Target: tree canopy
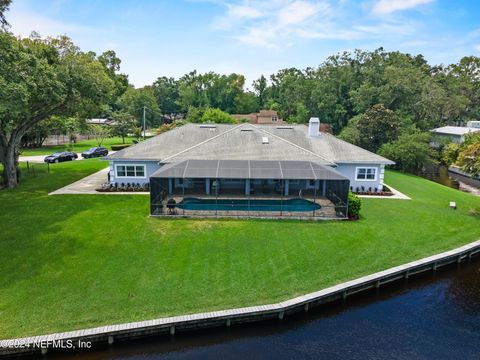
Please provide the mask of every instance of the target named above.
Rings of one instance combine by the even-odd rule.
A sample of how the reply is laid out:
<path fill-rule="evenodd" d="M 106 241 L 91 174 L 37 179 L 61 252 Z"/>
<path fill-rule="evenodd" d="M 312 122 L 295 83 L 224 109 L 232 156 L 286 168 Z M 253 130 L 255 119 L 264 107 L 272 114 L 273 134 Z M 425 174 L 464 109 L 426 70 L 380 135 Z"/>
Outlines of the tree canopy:
<path fill-rule="evenodd" d="M 81 52 L 67 37 L 49 38 L 43 39 L 34 33 L 30 38 L 20 39 L 6 32 L 0 32 L 0 102 L 0 149 L 4 172 L 5 183 L 9 188 L 17 185 L 17 157 L 22 138 L 32 127 L 54 115 L 75 115 L 86 117 L 97 112 L 99 106 L 107 101 L 111 96 L 114 86 L 104 67 L 94 54 Z"/>

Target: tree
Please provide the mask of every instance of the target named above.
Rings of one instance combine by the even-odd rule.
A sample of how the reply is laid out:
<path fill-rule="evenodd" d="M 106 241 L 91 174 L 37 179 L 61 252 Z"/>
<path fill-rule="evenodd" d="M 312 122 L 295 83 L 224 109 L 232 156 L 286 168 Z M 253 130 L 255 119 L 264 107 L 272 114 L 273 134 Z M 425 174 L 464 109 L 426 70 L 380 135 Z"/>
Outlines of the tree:
<path fill-rule="evenodd" d="M 174 78 L 160 77 L 153 83 L 153 90 L 159 106 L 161 110 L 164 114 L 170 114 L 177 113 L 181 110 L 177 103 L 179 96 L 179 92 L 177 80 L 176 82 Z"/>
<path fill-rule="evenodd" d="M 97 146 L 100 147 L 105 139 L 110 136 L 111 132 L 110 128 L 106 127 L 108 126 L 93 124 L 89 126 L 89 134 L 94 137 L 97 143 Z"/>
<path fill-rule="evenodd" d="M 399 134 L 399 120 L 393 111 L 385 108 L 383 104 L 377 104 L 368 109 L 359 119 L 357 125 L 357 129 L 359 133 L 359 146 L 374 152 L 378 150 L 380 146 L 396 139 Z"/>
<path fill-rule="evenodd" d="M 120 111 L 127 113 L 134 117 L 137 121 L 138 126 L 143 126 L 143 112 L 145 107 L 145 116 L 147 125 L 157 127 L 161 122 L 161 111 L 159 107 L 152 87 L 147 86 L 142 88 L 136 89 L 129 87 L 125 93 L 118 99 L 117 106 Z"/>
<path fill-rule="evenodd" d="M 457 160 L 460 153 L 460 147 L 458 144 L 454 143 L 449 143 L 443 148 L 442 155 L 442 161 L 445 165 L 449 166 L 455 163 Z"/>
<path fill-rule="evenodd" d="M 0 29 L 4 31 L 9 27 L 9 23 L 7 21 L 5 17 L 5 14 L 8 10 L 11 3 L 11 0 L 0 0 Z"/>
<path fill-rule="evenodd" d="M 122 137 L 122 143 L 125 144 L 125 137 L 131 132 L 132 132 L 135 127 L 135 118 L 127 112 L 119 111 L 114 113 L 113 117 L 115 121 L 112 131 L 113 134 Z"/>
<path fill-rule="evenodd" d="M 430 145 L 430 134 L 426 133 L 402 134 L 398 139 L 398 140 L 382 145 L 378 153 L 383 156 L 394 161 L 395 163 L 394 168 L 404 171 L 416 174 L 420 172 L 427 167 L 436 164 L 435 158 L 436 154 Z"/>
<path fill-rule="evenodd" d="M 288 122 L 293 123 L 305 123 L 308 121 L 309 117 L 308 109 L 306 107 L 303 103 L 299 101 L 296 105 L 295 110 L 295 114 L 290 116 L 288 120 Z"/>
<path fill-rule="evenodd" d="M 37 35 L 24 39 L 19 39 L 8 33 L 0 32 L 0 102 L 0 150 L 4 172 L 5 185 L 10 189 L 18 184 L 17 169 L 19 149 L 23 136 L 38 123 L 54 115 L 69 115 L 74 114 L 80 117 L 85 117 L 97 110 L 100 104 L 104 103 L 111 95 L 113 84 L 101 63 L 90 53 L 83 53 L 66 37 L 41 39 Z"/>
<path fill-rule="evenodd" d="M 255 94 L 251 92 L 242 92 L 237 95 L 235 99 L 235 113 L 242 114 L 247 114 L 251 113 L 256 112 L 259 110 L 258 100 Z"/>
<path fill-rule="evenodd" d="M 267 100 L 267 91 L 268 87 L 267 80 L 264 75 L 261 75 L 259 79 L 255 80 L 253 83 L 253 87 L 256 93 L 256 95 L 258 99 L 258 103 L 260 108 L 264 108 Z"/>
<path fill-rule="evenodd" d="M 209 108 L 207 109 L 206 109 L 201 118 L 201 122 L 204 123 L 236 123 L 236 120 L 228 114 L 224 112 L 219 109 L 213 108 Z"/>
<path fill-rule="evenodd" d="M 463 151 L 460 152 L 458 159 L 458 163 L 462 168 L 462 170 L 474 176 L 478 176 L 480 173 L 480 142 L 479 142 L 468 145 Z"/>

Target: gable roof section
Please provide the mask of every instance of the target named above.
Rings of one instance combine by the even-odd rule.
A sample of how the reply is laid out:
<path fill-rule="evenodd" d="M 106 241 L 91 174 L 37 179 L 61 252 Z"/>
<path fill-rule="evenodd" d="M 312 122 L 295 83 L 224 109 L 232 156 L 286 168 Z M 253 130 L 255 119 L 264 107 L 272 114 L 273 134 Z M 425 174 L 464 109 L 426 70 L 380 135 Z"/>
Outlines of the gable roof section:
<path fill-rule="evenodd" d="M 269 126 L 255 125 L 265 131 L 276 135 L 314 153 L 318 154 L 332 162 L 337 163 L 360 163 L 383 164 L 394 164 L 394 162 L 381 156 L 342 140 L 330 134 L 322 132 L 319 137 L 312 137 L 308 136 L 308 126 L 303 125 L 281 126 L 275 127 Z"/>
<path fill-rule="evenodd" d="M 146 140 L 110 155 L 104 158 L 107 160 L 144 160 L 159 161 L 212 138 L 232 129 L 232 125 L 220 124 L 216 124 L 215 127 L 203 127 L 196 124 L 186 124 Z"/>
<path fill-rule="evenodd" d="M 443 127 L 442 127 L 431 130 L 431 132 L 449 135 L 455 135 L 460 136 L 475 132 L 480 131 L 480 129 L 478 128 L 465 127 L 453 126 L 445 126 Z"/>
<path fill-rule="evenodd" d="M 284 160 L 293 160 L 314 161 L 329 165 L 336 165 L 321 155 L 304 148 L 275 134 L 269 133 L 253 124 L 245 123 L 238 126 L 234 127 L 229 131 L 224 132 L 219 136 L 207 140 L 171 156 L 163 159 L 162 162 L 175 162 L 192 159 L 203 160 L 273 160 L 277 161 Z"/>
<path fill-rule="evenodd" d="M 323 133 L 317 137 L 308 137 L 308 127 L 304 125 L 275 126 L 244 123 L 237 125 L 218 124 L 208 125 L 188 124 L 174 129 L 108 156 L 104 159 L 111 160 L 140 160 L 166 162 L 177 162 L 190 159 L 205 160 L 252 160 L 293 161 L 293 160 L 318 162 L 327 165 L 333 165 L 341 163 L 395 164 L 392 161 L 366 150 L 337 138 L 331 134 Z"/>

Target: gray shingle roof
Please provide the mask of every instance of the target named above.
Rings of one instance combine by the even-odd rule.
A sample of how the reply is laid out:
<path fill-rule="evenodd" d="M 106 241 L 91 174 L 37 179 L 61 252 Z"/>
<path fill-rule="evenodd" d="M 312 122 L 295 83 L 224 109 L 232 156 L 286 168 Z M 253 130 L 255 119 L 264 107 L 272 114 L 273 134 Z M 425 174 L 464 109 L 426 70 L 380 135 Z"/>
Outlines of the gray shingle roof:
<path fill-rule="evenodd" d="M 446 126 L 442 127 L 431 130 L 431 132 L 449 135 L 457 135 L 459 136 L 464 135 L 475 132 L 480 131 L 480 129 L 476 128 L 465 127 L 453 126 Z"/>
<path fill-rule="evenodd" d="M 162 167 L 154 173 L 151 177 L 156 178 L 219 178 L 226 179 L 230 178 L 239 179 L 279 179 L 344 180 L 348 180 L 346 177 L 331 167 L 323 165 L 317 162 L 305 161 L 281 161 L 259 160 L 182 160 L 184 161 L 169 163 Z"/>
<path fill-rule="evenodd" d="M 189 124 L 172 130 L 108 156 L 109 160 L 121 159 L 134 160 L 154 160 L 164 162 L 177 162 L 190 159 L 213 160 L 289 160 L 310 161 L 328 165 L 336 163 L 365 163 L 394 164 L 390 160 L 339 139 L 330 134 L 324 133 L 317 137 L 308 137 L 308 127 L 304 125 L 279 126 L 265 125 L 244 124 L 232 125 L 216 124 L 213 128 L 195 124 Z"/>

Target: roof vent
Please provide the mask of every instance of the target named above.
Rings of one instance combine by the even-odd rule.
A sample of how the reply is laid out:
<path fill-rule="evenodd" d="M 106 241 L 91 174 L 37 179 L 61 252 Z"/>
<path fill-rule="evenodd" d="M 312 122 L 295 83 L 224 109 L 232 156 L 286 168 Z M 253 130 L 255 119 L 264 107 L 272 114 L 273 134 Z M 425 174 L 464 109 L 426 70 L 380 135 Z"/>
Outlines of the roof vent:
<path fill-rule="evenodd" d="M 290 130 L 293 129 L 293 126 L 277 126 L 276 129 L 286 130 Z"/>
<path fill-rule="evenodd" d="M 205 128 L 214 129 L 218 126 L 211 124 L 203 124 L 205 125 L 200 125 L 200 128 Z"/>
<path fill-rule="evenodd" d="M 265 136 L 263 137 L 262 138 L 262 144 L 269 144 L 269 138 Z"/>
<path fill-rule="evenodd" d="M 251 132 L 254 130 L 250 128 L 242 128 L 241 131 L 244 132 Z"/>

